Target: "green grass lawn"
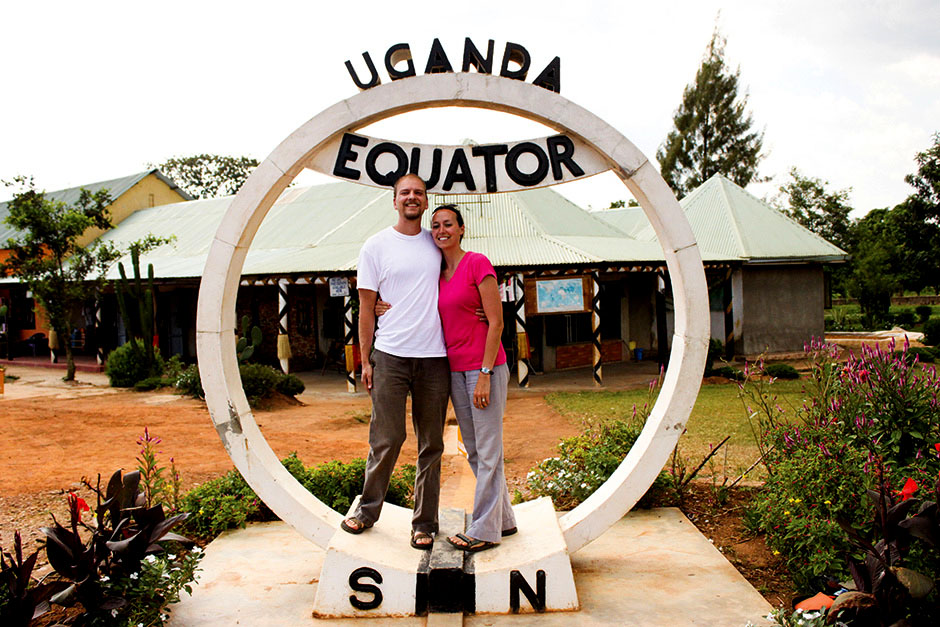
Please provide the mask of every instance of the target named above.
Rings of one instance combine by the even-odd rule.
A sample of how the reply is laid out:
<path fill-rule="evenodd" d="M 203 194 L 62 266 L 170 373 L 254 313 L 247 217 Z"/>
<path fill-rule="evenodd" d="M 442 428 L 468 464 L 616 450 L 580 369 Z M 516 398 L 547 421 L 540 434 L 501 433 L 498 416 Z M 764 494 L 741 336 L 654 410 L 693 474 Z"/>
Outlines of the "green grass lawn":
<path fill-rule="evenodd" d="M 700 476 L 718 475 L 719 481 L 724 474 L 733 480 L 759 458 L 758 449 L 736 384 L 702 386 L 688 423 L 686 432 L 679 440 L 679 450 L 690 470 L 699 464 L 706 454 L 726 436 L 731 436 L 730 440 L 701 472 Z M 606 391 L 559 392 L 546 395 L 546 401 L 561 414 L 586 423 L 611 419 L 632 419 L 635 405 L 641 410 L 649 398 L 646 390 Z M 802 380 L 778 380 L 769 387 L 770 393 L 778 396 L 777 402 L 785 409 L 787 415 L 793 417 L 796 409 L 801 406 L 805 397 Z M 759 466 L 747 477 L 756 479 L 762 476 L 763 468 Z"/>

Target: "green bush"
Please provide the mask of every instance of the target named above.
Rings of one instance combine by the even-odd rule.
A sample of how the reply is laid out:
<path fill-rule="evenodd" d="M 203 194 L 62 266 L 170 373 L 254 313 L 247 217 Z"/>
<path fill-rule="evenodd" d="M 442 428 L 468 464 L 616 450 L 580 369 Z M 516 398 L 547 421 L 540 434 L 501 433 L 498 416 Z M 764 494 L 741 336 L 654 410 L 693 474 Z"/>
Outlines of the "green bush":
<path fill-rule="evenodd" d="M 270 396 L 274 391 L 281 374 L 272 367 L 260 364 L 252 363 L 246 363 L 239 366 L 239 371 L 243 388 L 246 396 L 250 404 L 254 405 L 258 400 Z"/>
<path fill-rule="evenodd" d="M 627 455 L 642 430 L 642 425 L 636 425 L 624 420 L 611 420 L 600 424 L 589 427 L 579 435 L 564 439 L 558 444 L 558 456 L 543 460 L 527 474 L 527 480 L 530 491 L 537 496 L 549 496 L 557 509 L 571 509 L 580 504 L 610 477 Z M 670 484 L 666 473 L 660 474 L 647 496 L 652 500 L 655 491 L 664 490 Z"/>
<path fill-rule="evenodd" d="M 769 376 L 779 379 L 798 379 L 800 375 L 796 369 L 788 364 L 777 363 L 768 365 L 764 368 L 764 372 Z"/>
<path fill-rule="evenodd" d="M 930 317 L 933 311 L 932 306 L 928 305 L 920 305 L 915 308 L 915 313 L 917 317 L 918 324 L 924 324 Z"/>
<path fill-rule="evenodd" d="M 721 341 L 712 337 L 709 341 L 704 372 L 704 376 L 712 376 L 715 360 L 721 360 L 724 351 L 724 347 Z"/>
<path fill-rule="evenodd" d="M 237 470 L 232 470 L 224 476 L 207 482 L 193 489 L 183 497 L 182 509 L 191 513 L 185 524 L 189 533 L 205 538 L 212 537 L 228 529 L 244 526 L 249 521 L 274 520 L 275 516 L 254 493 Z M 365 460 L 358 458 L 347 463 L 332 461 L 309 469 L 297 458 L 296 453 L 292 453 L 281 461 L 290 474 L 306 489 L 331 508 L 345 514 L 357 495 L 361 493 L 364 481 Z M 411 500 L 416 468 L 412 465 L 404 465 L 394 470 L 385 501 L 405 508 L 413 505 Z"/>
<path fill-rule="evenodd" d="M 870 476 L 863 470 L 867 456 L 850 448 L 839 455 L 825 456 L 815 447 L 800 448 L 770 464 L 768 478 L 749 505 L 750 514 L 747 518 L 767 533 L 767 547 L 785 557 L 792 579 L 799 589 L 809 590 L 814 579 L 822 575 L 847 572 L 850 542 L 838 522 L 839 518 L 851 521 L 852 525 L 859 528 L 869 519 L 871 508 L 864 488 L 871 486 Z"/>
<path fill-rule="evenodd" d="M 199 370 L 197 364 L 192 364 L 183 370 L 176 378 L 174 385 L 180 393 L 199 399 L 204 399 L 205 396 L 201 381 Z"/>
<path fill-rule="evenodd" d="M 148 391 L 172 385 L 171 380 L 161 376 L 154 376 L 136 382 L 133 386 L 136 391 Z"/>
<path fill-rule="evenodd" d="M 893 318 L 895 324 L 904 328 L 908 328 L 913 326 L 915 321 L 915 316 L 914 311 L 909 308 L 905 308 L 894 313 Z"/>
<path fill-rule="evenodd" d="M 276 391 L 287 396 L 293 397 L 302 393 L 305 389 L 304 383 L 297 377 L 294 375 L 281 373 L 275 387 Z"/>
<path fill-rule="evenodd" d="M 138 349 L 136 353 L 129 341 L 115 349 L 108 355 L 105 371 L 112 387 L 132 387 L 137 382 L 152 376 L 158 375 L 163 372 L 164 365 L 158 348 L 154 347 L 155 372 L 149 371 L 146 361 L 143 357 L 144 345 L 142 340 L 135 339 Z"/>
<path fill-rule="evenodd" d="M 743 381 L 745 377 L 743 372 L 730 366 L 724 366 L 713 370 L 713 376 L 721 376 L 728 379 L 736 381 Z"/>
<path fill-rule="evenodd" d="M 931 346 L 936 346 L 940 345 L 940 318 L 930 317 L 924 324 L 923 331 L 925 335 L 925 343 Z"/>

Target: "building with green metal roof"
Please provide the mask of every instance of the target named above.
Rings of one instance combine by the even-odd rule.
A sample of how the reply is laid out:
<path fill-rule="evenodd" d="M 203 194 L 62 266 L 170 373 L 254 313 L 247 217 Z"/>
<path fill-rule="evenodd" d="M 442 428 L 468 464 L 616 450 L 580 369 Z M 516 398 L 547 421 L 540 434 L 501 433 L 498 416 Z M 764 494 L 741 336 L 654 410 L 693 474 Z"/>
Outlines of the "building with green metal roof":
<path fill-rule="evenodd" d="M 583 312 L 541 313 L 533 296 L 541 280 L 598 281 L 603 355 L 609 360 L 628 359 L 630 347 L 664 355 L 672 324 L 668 277 L 663 252 L 640 208 L 586 212 L 550 188 L 508 193 L 467 196 L 432 195 L 431 206 L 456 201 L 466 220 L 465 248 L 488 255 L 497 270 L 505 298 L 506 330 L 503 343 L 512 354 L 519 349 L 515 320 L 521 296 L 528 294 L 521 312 L 535 371 L 590 365 L 592 330 L 589 302 Z M 737 354 L 800 350 L 804 341 L 823 332 L 824 264 L 843 261 L 845 254 L 722 177 L 714 177 L 681 201 L 699 242 L 710 287 L 713 337 L 732 340 Z M 391 191 L 342 182 L 286 189 L 260 225 L 244 263 L 237 306 L 238 316 L 248 315 L 263 329 L 262 359 L 275 362 L 279 319 L 278 284 L 288 293 L 287 326 L 294 370 L 314 367 L 345 338 L 343 298 L 330 295 L 329 279 L 346 279 L 354 296 L 357 258 L 364 240 L 395 222 Z M 195 315 L 197 290 L 211 241 L 233 197 L 172 203 L 138 209 L 100 238 L 122 246 L 151 234 L 175 239 L 141 257 L 141 268 L 153 264 L 158 285 L 157 318 L 162 352 L 195 357 Z M 105 299 L 103 320 L 112 347 L 124 333 L 113 303 Z"/>

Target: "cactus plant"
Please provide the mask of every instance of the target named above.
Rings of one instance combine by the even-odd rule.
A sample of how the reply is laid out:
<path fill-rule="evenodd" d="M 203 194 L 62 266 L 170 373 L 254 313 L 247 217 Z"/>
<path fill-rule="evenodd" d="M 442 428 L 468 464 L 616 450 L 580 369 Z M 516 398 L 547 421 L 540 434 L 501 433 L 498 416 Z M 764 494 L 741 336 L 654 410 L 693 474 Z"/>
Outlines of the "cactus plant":
<path fill-rule="evenodd" d="M 236 352 L 239 363 L 246 363 L 254 355 L 255 351 L 260 345 L 262 341 L 262 332 L 259 326 L 254 326 L 249 329 L 251 320 L 249 315 L 242 316 L 241 325 L 242 333 L 236 344 Z"/>
<path fill-rule="evenodd" d="M 120 313 L 135 357 L 147 364 L 147 372 L 152 376 L 158 374 L 155 370 L 156 362 L 154 355 L 153 342 L 155 334 L 154 311 L 154 272 L 152 264 L 148 264 L 147 275 L 147 286 L 144 290 L 140 274 L 139 251 L 135 246 L 130 249 L 134 277 L 133 288 L 128 280 L 123 263 L 118 264 L 120 280 L 114 283 Z M 137 319 L 131 320 L 128 298 L 137 302 Z M 142 339 L 142 350 L 136 342 L 130 341 L 135 338 Z"/>

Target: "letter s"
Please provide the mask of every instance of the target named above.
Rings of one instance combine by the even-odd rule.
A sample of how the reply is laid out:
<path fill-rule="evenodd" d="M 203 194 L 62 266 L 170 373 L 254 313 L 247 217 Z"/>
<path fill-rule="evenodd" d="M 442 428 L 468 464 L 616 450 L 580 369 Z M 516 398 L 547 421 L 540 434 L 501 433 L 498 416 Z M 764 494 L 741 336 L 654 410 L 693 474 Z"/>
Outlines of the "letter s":
<path fill-rule="evenodd" d="M 363 583 L 359 580 L 365 577 L 370 578 L 380 585 L 383 580 L 381 574 L 374 569 L 367 567 L 359 567 L 350 574 L 348 582 L 351 589 L 357 592 L 372 593 L 373 599 L 366 601 L 361 600 L 354 594 L 349 597 L 350 603 L 354 608 L 362 610 L 369 610 L 377 608 L 381 603 L 383 599 L 382 591 L 378 586 L 368 583 Z"/>

